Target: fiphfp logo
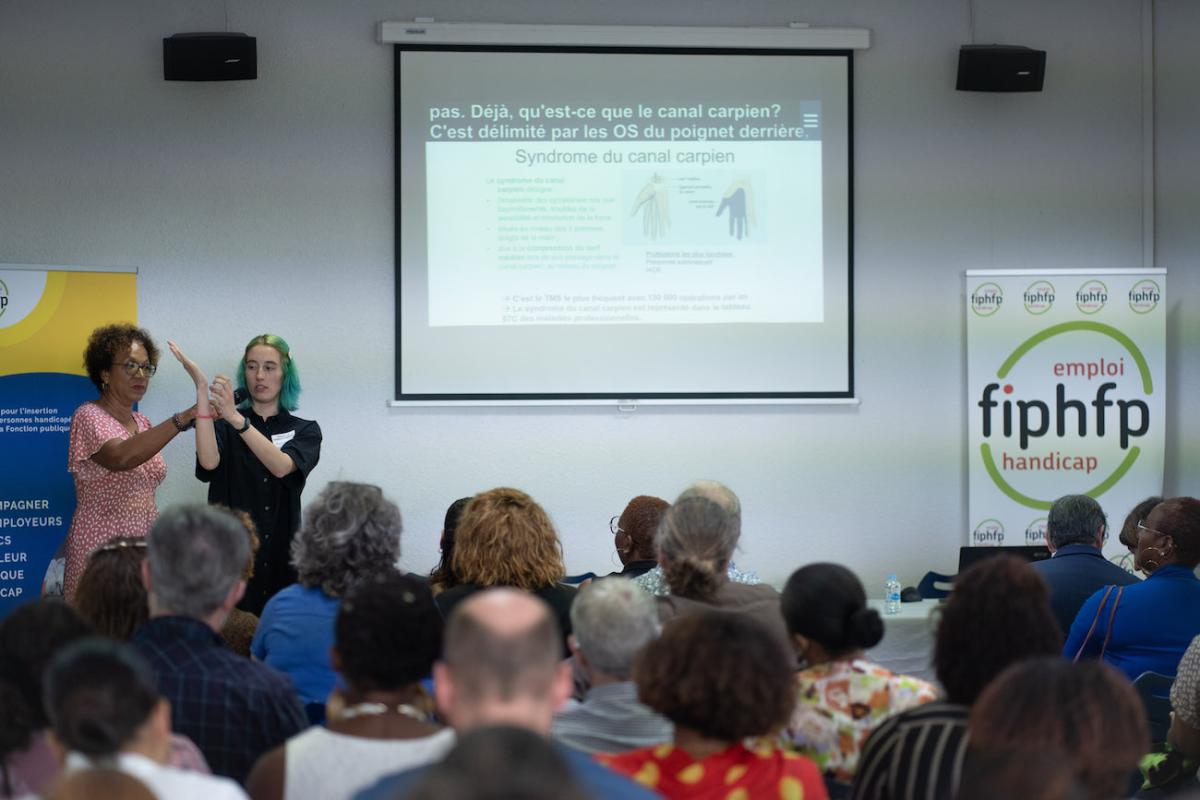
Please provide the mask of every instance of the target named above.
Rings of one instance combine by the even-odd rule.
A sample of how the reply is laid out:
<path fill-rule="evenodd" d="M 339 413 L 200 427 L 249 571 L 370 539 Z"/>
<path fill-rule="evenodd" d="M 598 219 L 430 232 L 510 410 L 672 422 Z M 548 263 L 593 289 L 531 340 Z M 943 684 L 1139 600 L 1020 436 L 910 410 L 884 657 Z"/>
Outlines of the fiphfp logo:
<path fill-rule="evenodd" d="M 1129 293 L 1129 303 L 1131 310 L 1139 314 L 1147 314 L 1154 310 L 1161 298 L 1161 291 L 1156 281 L 1145 279 L 1134 284 Z"/>
<path fill-rule="evenodd" d="M 1154 390 L 1149 365 L 1137 344 L 1124 333 L 1111 326 L 1088 320 L 1078 320 L 1048 327 L 1025 340 L 1006 358 L 996 373 L 997 380 L 983 385 L 976 406 L 980 411 L 981 460 L 992 481 L 1007 497 L 1030 508 L 1049 509 L 1054 497 L 1033 497 L 1035 490 L 1015 488 L 1014 482 L 1025 487 L 1055 484 L 1042 478 L 1062 473 L 1084 493 L 1097 498 L 1118 482 L 1142 453 L 1136 442 L 1152 429 L 1149 399 Z M 1021 392 L 1022 384 L 1034 386 L 1034 396 Z M 1062 353 L 1084 351 L 1076 358 L 1062 358 Z M 1062 334 L 1074 334 L 1068 341 L 1055 339 Z M 1114 342 L 1121 347 L 1114 358 Z M 1038 348 L 1052 339 L 1054 344 Z"/>
<path fill-rule="evenodd" d="M 1026 526 L 1025 533 L 1025 545 L 1042 545 L 1046 543 L 1047 517 L 1039 517 L 1031 522 Z"/>
<path fill-rule="evenodd" d="M 1099 312 L 1104 306 L 1108 299 L 1108 291 L 1106 286 L 1103 282 L 1094 279 L 1086 282 L 1076 291 L 1076 305 L 1081 312 L 1089 315 Z"/>
<path fill-rule="evenodd" d="M 998 520 L 989 518 L 982 521 L 976 525 L 972 533 L 971 541 L 973 546 L 1000 546 L 1004 543 L 1005 531 L 1003 523 Z"/>
<path fill-rule="evenodd" d="M 1003 302 L 1003 291 L 999 285 L 990 282 L 979 285 L 970 295 L 970 302 L 972 311 L 979 316 L 991 316 L 998 311 Z"/>
<path fill-rule="evenodd" d="M 9 303 L 9 293 L 6 284 L 0 279 L 0 316 L 3 316 Z"/>
<path fill-rule="evenodd" d="M 1054 286 L 1047 280 L 1038 280 L 1029 285 L 1023 294 L 1023 298 L 1026 311 L 1031 314 L 1038 315 L 1044 314 L 1052 308 L 1056 296 Z"/>

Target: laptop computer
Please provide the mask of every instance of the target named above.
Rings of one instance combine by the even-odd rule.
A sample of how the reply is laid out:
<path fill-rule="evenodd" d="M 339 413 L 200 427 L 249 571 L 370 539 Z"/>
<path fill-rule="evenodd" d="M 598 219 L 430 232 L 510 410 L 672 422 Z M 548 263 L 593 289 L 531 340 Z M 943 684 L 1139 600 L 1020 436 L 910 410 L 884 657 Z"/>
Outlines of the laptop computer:
<path fill-rule="evenodd" d="M 960 547 L 958 570 L 959 575 L 973 565 L 985 559 L 1004 555 L 1015 556 L 1031 562 L 1050 558 L 1051 554 L 1046 546 L 966 546 Z"/>

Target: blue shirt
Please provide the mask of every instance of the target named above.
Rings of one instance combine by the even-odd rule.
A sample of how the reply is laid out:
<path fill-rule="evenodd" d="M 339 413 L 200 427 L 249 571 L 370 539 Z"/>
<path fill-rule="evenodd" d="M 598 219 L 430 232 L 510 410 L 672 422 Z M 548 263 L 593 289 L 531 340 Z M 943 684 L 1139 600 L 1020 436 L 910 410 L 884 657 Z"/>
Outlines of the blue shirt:
<path fill-rule="evenodd" d="M 1173 564 L 1158 569 L 1145 580 L 1125 587 L 1117 608 L 1103 660 L 1121 670 L 1131 681 L 1147 670 L 1174 677 L 1181 657 L 1195 636 L 1200 635 L 1200 582 L 1189 567 Z M 1105 589 L 1094 593 L 1082 606 L 1071 627 L 1063 652 L 1065 657 L 1072 659 L 1083 645 L 1082 657 L 1098 657 L 1108 629 L 1108 621 L 1118 591 L 1114 588 L 1102 610 L 1100 605 Z M 1095 619 L 1097 624 L 1089 640 L 1087 634 Z"/>
<path fill-rule="evenodd" d="M 1128 585 L 1140 582 L 1137 577 L 1107 560 L 1098 548 L 1084 544 L 1071 544 L 1059 548 L 1051 558 L 1033 562 L 1030 566 L 1044 578 L 1050 589 L 1050 604 L 1064 638 L 1069 631 L 1082 605 L 1098 590 L 1111 585 Z"/>
<path fill-rule="evenodd" d="M 579 783 L 589 796 L 598 800 L 650 800 L 659 796 L 631 780 L 608 769 L 580 751 L 558 744 L 556 748 Z M 404 796 L 420 782 L 429 767 L 426 765 L 394 774 L 383 779 L 354 795 L 354 800 L 389 800 Z"/>
<path fill-rule="evenodd" d="M 151 618 L 135 632 L 132 643 L 155 674 L 158 691 L 171 705 L 173 731 L 189 737 L 200 749 L 214 773 L 243 783 L 256 759 L 308 726 L 304 711 L 286 678 L 274 670 L 230 651 L 218 634 L 198 619 L 179 616 Z"/>
<path fill-rule="evenodd" d="M 320 588 L 307 588 L 294 583 L 279 592 L 266 603 L 251 644 L 251 652 L 254 657 L 285 674 L 290 679 L 303 704 L 324 704 L 334 686 L 337 679 L 330 660 L 330 650 L 334 643 L 335 622 L 341 599 L 328 597 Z"/>

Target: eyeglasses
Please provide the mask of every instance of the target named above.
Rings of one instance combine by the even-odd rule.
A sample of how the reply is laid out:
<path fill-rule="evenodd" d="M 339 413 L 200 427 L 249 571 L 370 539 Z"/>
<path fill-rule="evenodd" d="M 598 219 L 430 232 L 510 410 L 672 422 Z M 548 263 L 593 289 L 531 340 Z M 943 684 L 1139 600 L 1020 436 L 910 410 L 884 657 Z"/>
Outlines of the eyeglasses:
<path fill-rule="evenodd" d="M 1147 527 L 1141 521 L 1137 525 L 1138 536 L 1143 532 L 1155 534 L 1161 536 L 1169 536 L 1169 534 Z"/>
<path fill-rule="evenodd" d="M 149 362 L 139 363 L 132 361 L 127 361 L 118 365 L 124 372 L 128 376 L 132 377 L 140 372 L 148 377 L 152 376 L 157 372 L 157 366 Z"/>
<path fill-rule="evenodd" d="M 624 531 L 619 525 L 620 515 L 614 515 L 610 520 L 609 526 L 611 532 L 614 536 L 624 532 Z"/>
<path fill-rule="evenodd" d="M 135 539 L 120 539 L 114 540 L 96 549 L 94 553 L 109 552 L 113 552 L 129 548 L 135 548 L 142 549 L 148 547 L 148 542 L 143 538 Z"/>

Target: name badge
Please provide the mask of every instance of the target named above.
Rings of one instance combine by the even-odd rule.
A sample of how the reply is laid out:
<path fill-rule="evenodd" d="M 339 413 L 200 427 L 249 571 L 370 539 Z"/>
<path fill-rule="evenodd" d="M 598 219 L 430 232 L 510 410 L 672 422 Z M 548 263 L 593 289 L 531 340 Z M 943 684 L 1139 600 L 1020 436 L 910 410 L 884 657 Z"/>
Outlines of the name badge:
<path fill-rule="evenodd" d="M 278 448 L 282 448 L 285 444 L 293 439 L 295 435 L 295 430 L 284 433 L 271 435 L 271 442 Z"/>

